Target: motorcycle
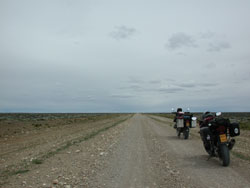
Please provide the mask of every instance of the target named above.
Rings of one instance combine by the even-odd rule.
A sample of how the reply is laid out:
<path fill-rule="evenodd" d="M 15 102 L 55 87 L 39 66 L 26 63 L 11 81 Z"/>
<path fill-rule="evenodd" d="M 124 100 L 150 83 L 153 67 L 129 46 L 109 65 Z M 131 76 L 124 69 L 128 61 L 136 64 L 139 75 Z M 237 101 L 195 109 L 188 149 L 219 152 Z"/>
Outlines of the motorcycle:
<path fill-rule="evenodd" d="M 182 133 L 184 137 L 184 139 L 188 139 L 189 137 L 190 128 L 192 128 L 196 127 L 196 117 L 193 117 L 193 114 L 191 114 L 188 112 L 182 113 L 184 112 L 180 113 L 179 113 L 176 118 L 176 126 L 175 124 L 177 135 L 180 139 L 181 133 Z"/>
<path fill-rule="evenodd" d="M 218 157 L 221 161 L 223 166 L 228 166 L 230 163 L 230 152 L 228 151 L 232 150 L 232 149 L 236 142 L 232 137 L 238 136 L 240 135 L 240 131 L 239 124 L 237 123 L 230 123 L 230 120 L 225 118 L 221 117 L 221 112 L 217 112 L 215 115 L 209 114 L 201 121 L 200 122 L 200 135 L 203 142 L 204 147 L 206 151 L 209 154 L 209 158 L 214 157 Z"/>

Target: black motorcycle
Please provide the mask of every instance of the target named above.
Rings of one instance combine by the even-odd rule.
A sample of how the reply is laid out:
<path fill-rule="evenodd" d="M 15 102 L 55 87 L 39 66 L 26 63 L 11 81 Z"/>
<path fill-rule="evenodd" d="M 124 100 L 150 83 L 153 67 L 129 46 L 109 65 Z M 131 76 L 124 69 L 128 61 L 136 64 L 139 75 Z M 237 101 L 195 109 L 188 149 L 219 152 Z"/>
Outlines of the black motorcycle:
<path fill-rule="evenodd" d="M 210 157 L 219 157 L 222 162 L 223 167 L 224 166 L 228 166 L 230 162 L 230 154 L 229 152 L 233 147 L 235 143 L 235 139 L 231 138 L 232 137 L 238 136 L 240 135 L 240 131 L 239 124 L 237 123 L 230 123 L 230 120 L 219 116 L 222 114 L 220 112 L 215 115 L 208 114 L 201 122 L 200 120 L 200 132 L 201 138 L 203 142 L 204 147 Z"/>
<path fill-rule="evenodd" d="M 176 127 L 175 125 L 176 129 L 177 135 L 180 139 L 181 133 L 182 133 L 184 137 L 184 139 L 188 139 L 189 138 L 189 134 L 190 128 L 192 128 L 196 126 L 196 117 L 193 117 L 193 114 L 191 114 L 188 112 L 181 114 L 180 115 L 176 117 Z"/>

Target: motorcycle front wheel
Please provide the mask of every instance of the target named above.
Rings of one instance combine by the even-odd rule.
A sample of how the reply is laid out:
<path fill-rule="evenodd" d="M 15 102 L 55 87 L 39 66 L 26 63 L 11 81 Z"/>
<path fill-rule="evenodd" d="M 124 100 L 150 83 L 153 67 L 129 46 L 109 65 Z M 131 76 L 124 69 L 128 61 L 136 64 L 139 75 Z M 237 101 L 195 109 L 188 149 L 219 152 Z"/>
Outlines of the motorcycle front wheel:
<path fill-rule="evenodd" d="M 229 150 L 226 144 L 221 144 L 220 147 L 220 158 L 222 161 L 222 165 L 224 166 L 228 166 L 230 162 L 230 155 Z"/>

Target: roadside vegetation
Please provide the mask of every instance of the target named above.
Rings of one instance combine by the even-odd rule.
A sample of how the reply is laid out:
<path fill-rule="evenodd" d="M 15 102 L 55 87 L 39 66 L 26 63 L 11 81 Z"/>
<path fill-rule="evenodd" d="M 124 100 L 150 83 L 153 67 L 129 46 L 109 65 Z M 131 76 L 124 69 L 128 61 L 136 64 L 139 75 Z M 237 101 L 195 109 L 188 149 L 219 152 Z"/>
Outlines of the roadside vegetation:
<path fill-rule="evenodd" d="M 122 114 L 106 113 L 51 113 L 53 114 L 47 113 L 0 113 L 0 138 L 5 136 L 8 135 L 13 135 L 22 133 L 30 131 L 32 131 L 34 128 L 38 130 L 47 128 L 45 129 L 60 127 L 63 125 L 68 125 L 76 123 L 80 123 L 93 122 L 97 120 L 102 120 L 106 119 L 120 116 Z"/>
<path fill-rule="evenodd" d="M 72 146 L 76 145 L 84 141 L 86 141 L 107 130 L 122 123 L 123 122 L 132 117 L 132 114 L 123 115 L 121 114 L 57 114 L 47 114 L 47 116 L 52 118 L 47 118 L 45 114 L 8 114 L 5 116 L 2 114 L 0 114 L 1 119 L 0 124 L 1 131 L 0 138 L 7 143 L 8 141 L 12 139 L 14 134 L 15 135 L 20 137 L 24 136 L 31 135 L 38 132 L 41 134 L 46 134 L 47 131 L 52 133 L 59 129 L 64 129 L 68 127 L 78 130 L 74 134 L 78 136 L 71 135 L 72 138 L 66 139 L 56 146 L 50 148 L 49 146 L 47 150 L 34 155 L 35 156 L 30 156 L 26 159 L 23 159 L 16 163 L 10 164 L 1 169 L 0 170 L 0 187 L 4 184 L 6 177 L 21 174 L 28 172 L 33 169 L 37 165 L 44 163 L 48 159 Z M 14 149 L 13 151 L 5 152 L 1 153 L 1 157 L 11 155 L 11 153 L 20 152 L 27 149 L 32 148 L 40 144 L 35 142 L 33 147 L 32 142 L 31 145 L 19 146 L 22 148 Z M 42 117 L 48 120 L 41 120 Z M 93 123 L 94 127 L 91 126 L 87 127 Z M 24 120 L 18 119 L 19 118 L 24 118 Z M 58 135 L 62 133 L 57 132 Z M 45 144 L 47 142 L 42 142 Z"/>

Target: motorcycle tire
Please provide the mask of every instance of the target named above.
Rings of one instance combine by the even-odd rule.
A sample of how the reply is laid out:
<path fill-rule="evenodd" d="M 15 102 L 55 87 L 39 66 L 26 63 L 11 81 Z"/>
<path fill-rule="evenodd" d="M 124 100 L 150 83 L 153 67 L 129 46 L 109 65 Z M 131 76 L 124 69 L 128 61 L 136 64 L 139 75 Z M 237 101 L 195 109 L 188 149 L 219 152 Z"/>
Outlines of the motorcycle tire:
<path fill-rule="evenodd" d="M 186 130 L 184 132 L 184 139 L 188 139 L 189 137 L 189 132 L 190 131 Z"/>
<path fill-rule="evenodd" d="M 211 148 L 210 144 L 206 143 L 203 141 L 203 144 L 204 148 L 209 155 L 211 154 L 211 149 L 209 148 Z"/>
<path fill-rule="evenodd" d="M 227 146 L 228 145 L 223 144 L 221 145 L 220 146 L 220 157 L 222 161 L 222 165 L 224 166 L 228 166 L 230 162 L 230 155 L 229 150 Z"/>
<path fill-rule="evenodd" d="M 177 129 L 177 132 L 176 130 L 178 138 L 180 138 L 181 133 L 180 130 Z"/>

